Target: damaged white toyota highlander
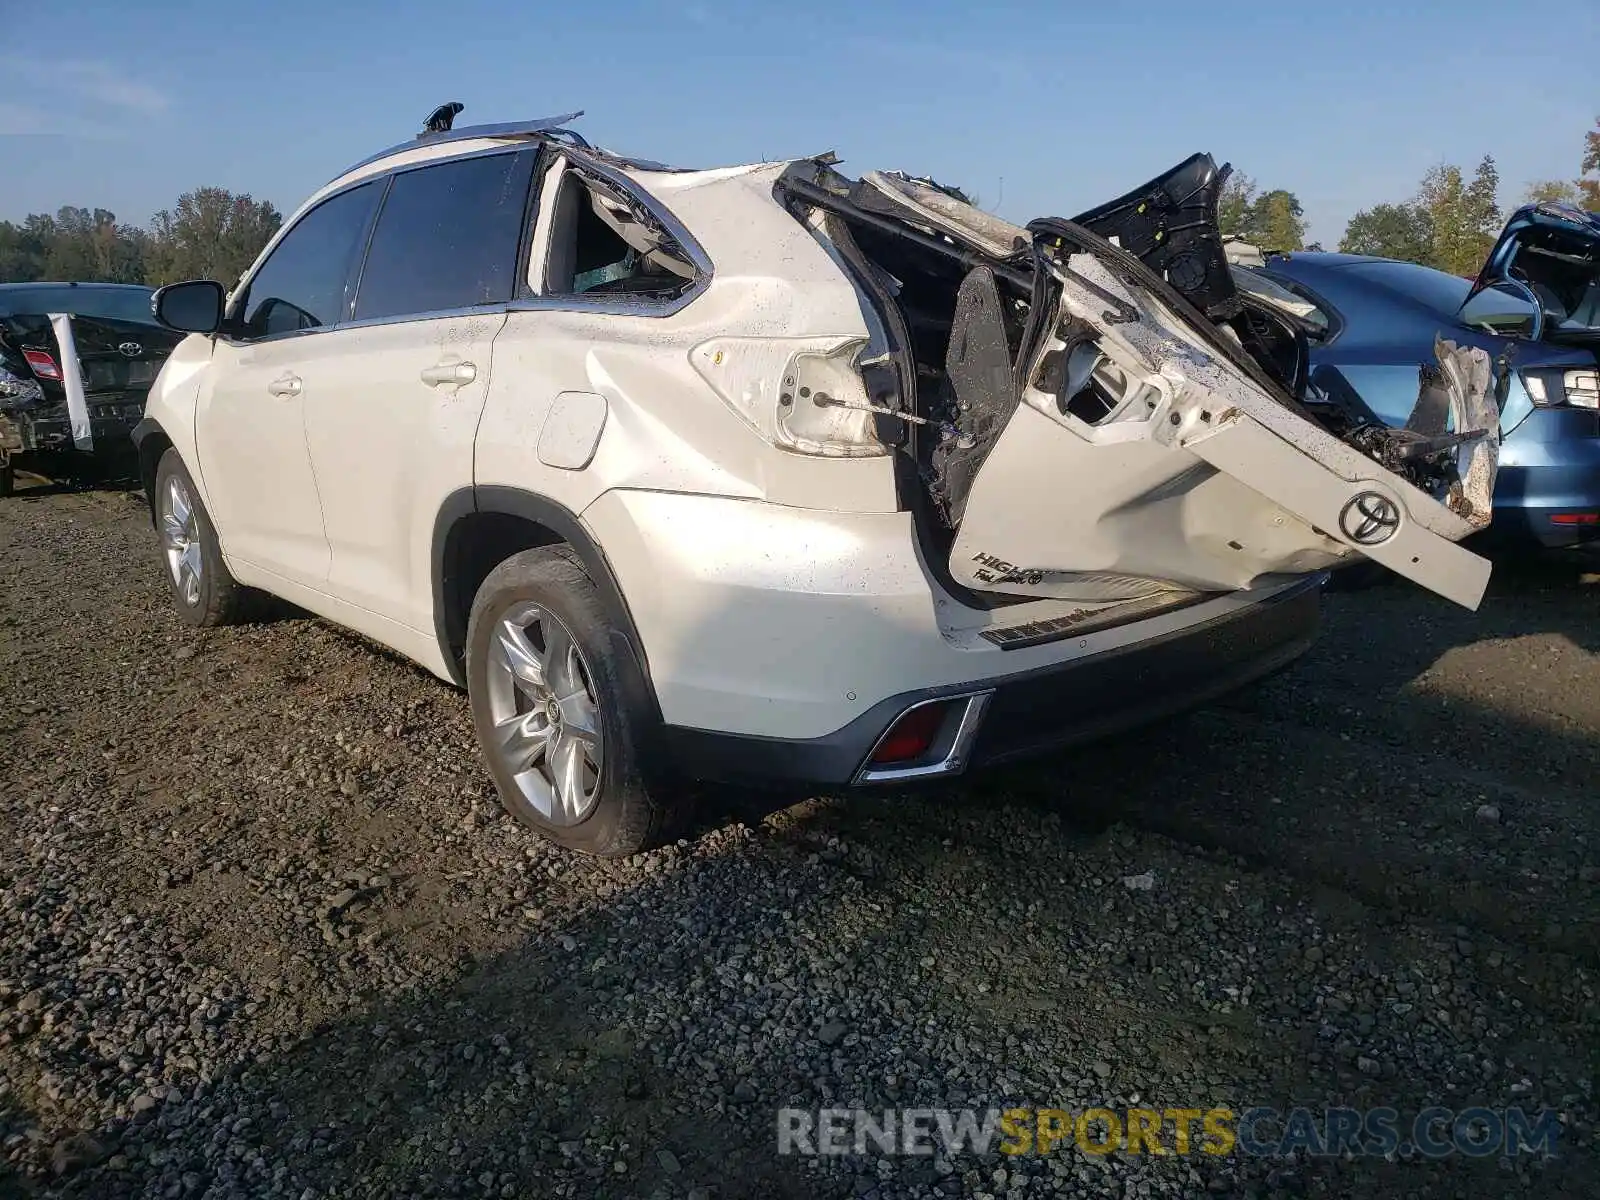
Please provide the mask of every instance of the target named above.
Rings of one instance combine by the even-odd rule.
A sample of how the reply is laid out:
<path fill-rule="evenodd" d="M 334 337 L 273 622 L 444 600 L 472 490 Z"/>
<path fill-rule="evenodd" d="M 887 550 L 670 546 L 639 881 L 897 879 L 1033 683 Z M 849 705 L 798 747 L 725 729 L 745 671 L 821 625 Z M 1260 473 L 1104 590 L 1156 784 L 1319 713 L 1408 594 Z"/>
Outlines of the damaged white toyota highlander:
<path fill-rule="evenodd" d="M 153 302 L 162 323 L 189 334 L 163 368 L 135 436 L 173 598 L 195 626 L 240 619 L 254 590 L 274 594 L 396 650 L 467 690 L 477 735 L 500 795 L 513 815 L 567 847 L 623 855 L 669 836 L 685 778 L 867 785 L 943 776 L 1117 730 L 1203 702 L 1287 664 L 1313 641 L 1324 572 L 1365 556 L 1469 608 L 1481 600 L 1489 565 L 1455 544 L 1488 521 L 1498 445 L 1495 364 L 1443 342 L 1404 429 L 1307 389 L 1305 335 L 1290 304 L 1229 274 L 1214 221 L 1222 170 L 1202 155 L 1089 214 L 1016 226 L 969 205 L 957 190 L 892 172 L 846 178 L 829 156 L 711 170 L 677 170 L 594 149 L 561 119 L 456 129 L 448 104 L 418 137 L 355 166 L 310 198 L 231 291 L 202 281 L 164 287 Z"/>

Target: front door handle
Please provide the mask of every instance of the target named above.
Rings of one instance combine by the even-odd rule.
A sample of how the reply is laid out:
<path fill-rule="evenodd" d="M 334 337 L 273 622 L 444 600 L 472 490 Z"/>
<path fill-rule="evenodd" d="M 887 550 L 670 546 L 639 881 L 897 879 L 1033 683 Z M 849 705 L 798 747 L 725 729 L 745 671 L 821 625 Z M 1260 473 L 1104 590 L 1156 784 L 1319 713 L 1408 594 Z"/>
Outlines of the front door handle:
<path fill-rule="evenodd" d="M 420 373 L 421 380 L 429 386 L 464 385 L 473 382 L 476 377 L 476 365 L 469 361 L 460 362 L 442 362 L 423 369 Z"/>
<path fill-rule="evenodd" d="M 268 384 L 268 392 L 275 397 L 288 398 L 299 396 L 302 390 L 302 379 L 295 374 L 286 374 Z"/>

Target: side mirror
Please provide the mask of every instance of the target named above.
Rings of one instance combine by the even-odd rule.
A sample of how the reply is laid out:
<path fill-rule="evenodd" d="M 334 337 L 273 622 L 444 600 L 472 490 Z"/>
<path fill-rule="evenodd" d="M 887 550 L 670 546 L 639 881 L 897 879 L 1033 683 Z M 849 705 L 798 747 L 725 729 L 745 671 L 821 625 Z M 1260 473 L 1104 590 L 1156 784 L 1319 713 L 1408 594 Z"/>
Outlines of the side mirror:
<path fill-rule="evenodd" d="M 1466 326 L 1499 335 L 1535 341 L 1541 336 L 1544 323 L 1544 311 L 1537 296 L 1530 287 L 1520 281 L 1502 278 L 1471 294 L 1459 310 L 1458 319 Z"/>
<path fill-rule="evenodd" d="M 160 288 L 152 298 L 152 309 L 157 320 L 163 325 L 176 331 L 212 334 L 218 331 L 222 323 L 226 293 L 221 284 L 211 280 L 197 280 L 173 284 Z"/>

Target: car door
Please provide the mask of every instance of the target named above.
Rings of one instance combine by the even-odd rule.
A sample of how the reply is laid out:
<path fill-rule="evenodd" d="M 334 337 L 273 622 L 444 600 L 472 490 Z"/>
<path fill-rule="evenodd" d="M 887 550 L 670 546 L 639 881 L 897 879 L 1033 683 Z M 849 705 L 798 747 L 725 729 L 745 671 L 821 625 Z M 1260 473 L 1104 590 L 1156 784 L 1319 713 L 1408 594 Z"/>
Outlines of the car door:
<path fill-rule="evenodd" d="M 379 182 L 368 182 L 334 195 L 305 213 L 276 243 L 234 298 L 197 398 L 195 429 L 198 458 L 208 504 L 226 555 L 301 585 L 321 587 L 327 577 L 330 556 L 322 509 L 307 449 L 304 415 L 308 404 L 325 402 L 334 383 L 332 331 L 347 306 L 351 280 L 381 190 Z"/>
<path fill-rule="evenodd" d="M 1451 443 L 1434 454 L 1452 459 L 1449 504 L 1400 473 L 1405 452 L 1398 441 L 1375 448 L 1341 442 L 1268 382 L 1210 325 L 1132 259 L 1068 222 L 1036 222 L 1038 235 L 1063 248 L 1078 240 L 1081 252 L 1060 254 L 1049 267 L 1053 292 L 1039 335 L 1020 361 L 1020 397 L 973 477 L 951 553 L 951 574 L 973 589 L 1095 601 L 1148 601 L 1160 595 L 1248 588 L 1282 574 L 1327 568 L 1364 555 L 1451 599 L 1475 608 L 1488 581 L 1489 563 L 1454 544 L 1488 522 L 1498 443 L 1489 359 L 1480 351 L 1443 349 L 1441 395 L 1450 410 Z M 958 329 L 951 346 L 996 344 L 984 331 Z M 998 303 L 973 303 L 973 321 L 998 311 Z M 965 365 L 953 359 L 950 370 L 959 392 Z"/>
<path fill-rule="evenodd" d="M 328 590 L 333 596 L 416 630 L 432 630 L 431 545 L 434 519 L 447 496 L 472 484 L 474 437 L 488 387 L 494 341 L 514 294 L 528 218 L 530 180 L 538 151 L 523 148 L 423 164 L 395 173 L 380 207 L 357 286 L 351 323 L 329 335 L 328 390 L 306 404 L 305 433 L 329 544 Z"/>

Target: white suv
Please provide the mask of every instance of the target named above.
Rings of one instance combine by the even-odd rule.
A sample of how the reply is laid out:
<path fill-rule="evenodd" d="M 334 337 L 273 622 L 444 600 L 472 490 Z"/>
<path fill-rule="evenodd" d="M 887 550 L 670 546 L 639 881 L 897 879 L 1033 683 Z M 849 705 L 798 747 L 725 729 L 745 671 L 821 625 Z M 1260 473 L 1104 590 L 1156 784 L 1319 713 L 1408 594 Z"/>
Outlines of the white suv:
<path fill-rule="evenodd" d="M 165 365 L 135 436 L 175 600 L 185 621 L 208 626 L 239 618 L 251 589 L 272 593 L 385 644 L 466 689 L 486 762 L 511 813 L 564 845 L 601 855 L 628 854 L 666 835 L 681 777 L 852 785 L 935 777 L 1105 732 L 1197 703 L 1288 663 L 1314 638 L 1322 571 L 1365 555 L 1469 606 L 1481 597 L 1488 565 L 1453 544 L 1486 521 L 1497 437 L 1486 359 L 1445 347 L 1418 407 L 1438 427 L 1388 431 L 1305 389 L 1303 330 L 1231 286 L 1212 218 L 1221 171 L 1202 157 L 1076 223 L 1049 218 L 1022 229 L 966 204 L 957 191 L 889 172 L 847 180 L 827 157 L 685 172 L 596 150 L 557 120 L 451 129 L 448 115 L 429 132 L 359 164 L 310 197 L 229 295 L 210 281 L 167 286 L 153 302 L 161 321 L 190 335 Z"/>

